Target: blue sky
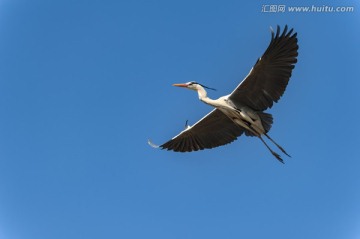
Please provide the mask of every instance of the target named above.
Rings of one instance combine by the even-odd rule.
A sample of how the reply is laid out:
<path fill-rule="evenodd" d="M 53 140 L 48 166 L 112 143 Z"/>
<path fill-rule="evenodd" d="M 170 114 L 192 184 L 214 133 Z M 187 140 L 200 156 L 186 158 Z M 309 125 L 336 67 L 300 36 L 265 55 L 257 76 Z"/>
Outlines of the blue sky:
<path fill-rule="evenodd" d="M 0 6 L 0 238 L 22 239 L 63 238 L 210 238 L 304 238 L 351 239 L 360 238 L 360 163 L 359 159 L 360 127 L 359 99 L 360 7 L 357 1 L 343 1 L 340 6 L 354 6 L 353 13 L 261 13 L 262 5 L 283 2 L 249 1 L 128 1 L 46 1 L 1 0 Z M 199 101 L 195 93 L 170 85 L 195 80 L 218 90 L 209 94 L 212 99 L 227 94 L 243 79 L 266 48 L 270 39 L 270 27 L 286 25 L 296 28 L 300 45 L 298 61 L 284 96 L 269 112 L 275 116 L 274 124 L 270 133 L 292 156 L 284 165 L 277 162 L 257 138 L 242 137 L 230 145 L 210 150 L 185 154 L 156 150 L 147 145 L 148 137 L 160 145 L 183 129 L 186 119 L 191 125 L 212 109 Z M 339 6 L 329 1 L 292 1 L 291 6 Z"/>

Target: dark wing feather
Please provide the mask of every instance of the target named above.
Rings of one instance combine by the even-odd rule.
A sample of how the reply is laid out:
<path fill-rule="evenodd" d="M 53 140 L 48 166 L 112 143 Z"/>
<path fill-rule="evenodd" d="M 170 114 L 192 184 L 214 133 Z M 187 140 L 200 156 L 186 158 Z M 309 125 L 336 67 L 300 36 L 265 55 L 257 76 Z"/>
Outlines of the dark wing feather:
<path fill-rule="evenodd" d="M 215 109 L 208 114 L 191 127 L 186 129 L 169 141 L 159 146 L 163 149 L 172 150 L 178 152 L 188 152 L 212 148 L 230 143 L 235 140 L 244 132 L 244 129 L 239 126 L 235 124 L 224 114 L 218 109 Z"/>
<path fill-rule="evenodd" d="M 279 25 L 275 37 L 273 30 L 271 41 L 263 56 L 258 60 L 248 75 L 229 96 L 233 103 L 239 106 L 247 106 L 259 112 L 272 107 L 273 103 L 278 101 L 283 94 L 290 78 L 294 65 L 297 61 L 298 52 L 297 33 L 292 34 L 294 29 L 287 31 L 287 25 L 281 35 Z"/>

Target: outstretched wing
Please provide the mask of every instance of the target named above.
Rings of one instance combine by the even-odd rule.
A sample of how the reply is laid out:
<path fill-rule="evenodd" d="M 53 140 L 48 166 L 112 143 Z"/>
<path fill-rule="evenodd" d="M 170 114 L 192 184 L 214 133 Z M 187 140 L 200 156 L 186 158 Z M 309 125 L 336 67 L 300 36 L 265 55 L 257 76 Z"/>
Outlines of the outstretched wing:
<path fill-rule="evenodd" d="M 169 141 L 159 146 L 163 149 L 172 150 L 178 152 L 188 152 L 212 148 L 230 143 L 235 140 L 244 132 L 244 129 L 239 126 L 235 124 L 224 114 L 218 109 L 215 109 L 208 114 L 192 126 L 187 128 L 178 135 L 173 138 Z"/>
<path fill-rule="evenodd" d="M 271 41 L 263 56 L 258 60 L 247 76 L 230 95 L 229 98 L 233 103 L 239 106 L 246 105 L 257 111 L 261 111 L 272 107 L 273 103 L 278 101 L 283 94 L 290 78 L 294 65 L 297 61 L 298 52 L 297 33 L 292 34 L 294 29 L 287 31 L 287 25 L 280 36 L 280 28 L 278 25 L 275 37 L 273 30 Z"/>

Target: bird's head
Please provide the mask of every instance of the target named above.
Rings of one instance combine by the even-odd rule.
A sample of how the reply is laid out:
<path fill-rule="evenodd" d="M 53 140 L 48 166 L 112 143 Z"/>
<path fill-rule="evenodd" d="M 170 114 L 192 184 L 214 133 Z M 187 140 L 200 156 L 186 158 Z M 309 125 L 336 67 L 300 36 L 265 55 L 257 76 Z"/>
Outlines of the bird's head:
<path fill-rule="evenodd" d="M 197 91 L 203 88 L 214 90 L 216 89 L 210 88 L 208 87 L 196 82 L 192 81 L 190 82 L 178 84 L 173 84 L 173 86 L 181 87 Z"/>

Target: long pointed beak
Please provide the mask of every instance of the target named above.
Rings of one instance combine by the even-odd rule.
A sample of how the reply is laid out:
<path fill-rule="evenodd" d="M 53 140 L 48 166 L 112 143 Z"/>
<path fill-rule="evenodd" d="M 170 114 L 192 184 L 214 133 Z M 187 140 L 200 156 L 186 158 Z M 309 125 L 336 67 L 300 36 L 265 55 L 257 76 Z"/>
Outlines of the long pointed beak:
<path fill-rule="evenodd" d="M 179 84 L 173 84 L 173 86 L 179 87 L 183 87 L 186 88 L 189 86 L 187 84 L 183 83 Z"/>

